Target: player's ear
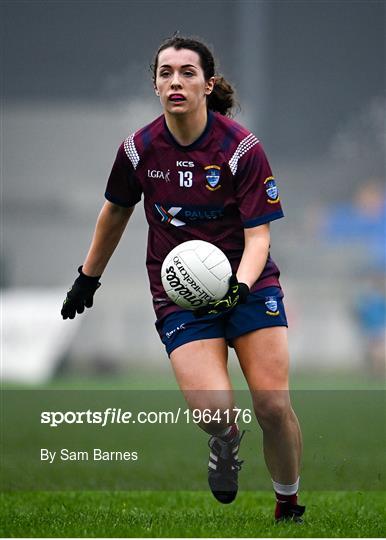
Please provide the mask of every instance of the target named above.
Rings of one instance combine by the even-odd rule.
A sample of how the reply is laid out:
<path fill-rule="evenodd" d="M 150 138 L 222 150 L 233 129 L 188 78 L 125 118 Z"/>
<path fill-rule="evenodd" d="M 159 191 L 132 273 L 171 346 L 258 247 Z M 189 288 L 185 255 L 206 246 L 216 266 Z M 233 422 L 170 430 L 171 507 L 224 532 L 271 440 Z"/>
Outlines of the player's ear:
<path fill-rule="evenodd" d="M 156 86 L 154 86 L 154 90 L 156 95 L 159 96 L 160 94 Z"/>
<path fill-rule="evenodd" d="M 205 88 L 205 94 L 208 95 L 212 93 L 215 83 L 215 77 L 211 77 L 206 81 Z"/>

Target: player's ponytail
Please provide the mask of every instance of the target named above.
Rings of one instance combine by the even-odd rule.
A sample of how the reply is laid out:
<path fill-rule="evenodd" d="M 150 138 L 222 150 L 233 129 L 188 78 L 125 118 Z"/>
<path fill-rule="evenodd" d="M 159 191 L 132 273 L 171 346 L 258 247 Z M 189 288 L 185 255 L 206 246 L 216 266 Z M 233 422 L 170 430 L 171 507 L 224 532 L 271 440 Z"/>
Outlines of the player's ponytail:
<path fill-rule="evenodd" d="M 207 98 L 207 105 L 208 109 L 226 116 L 232 116 L 236 103 L 234 90 L 228 81 L 221 75 L 216 75 L 215 62 L 213 55 L 207 45 L 198 39 L 183 37 L 177 34 L 165 40 L 160 46 L 156 53 L 154 61 L 151 66 L 154 86 L 156 81 L 156 75 L 158 63 L 158 56 L 162 50 L 172 47 L 177 50 L 184 49 L 188 49 L 194 51 L 199 55 L 205 78 L 208 81 L 211 77 L 215 77 L 216 81 L 213 91 Z"/>
<path fill-rule="evenodd" d="M 207 105 L 208 109 L 226 116 L 232 116 L 232 112 L 235 105 L 234 90 L 231 85 L 227 82 L 223 76 L 217 76 L 215 81 L 215 85 L 212 92 L 207 99 Z"/>

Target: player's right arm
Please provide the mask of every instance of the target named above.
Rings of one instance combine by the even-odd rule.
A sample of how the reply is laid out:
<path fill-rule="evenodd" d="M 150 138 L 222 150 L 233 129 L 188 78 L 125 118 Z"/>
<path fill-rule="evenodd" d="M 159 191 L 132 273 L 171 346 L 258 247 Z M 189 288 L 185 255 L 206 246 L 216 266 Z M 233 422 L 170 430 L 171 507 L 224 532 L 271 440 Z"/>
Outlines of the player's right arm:
<path fill-rule="evenodd" d="M 90 308 L 93 304 L 93 297 L 100 284 L 99 280 L 120 239 L 133 212 L 134 207 L 125 208 L 106 200 L 98 217 L 92 241 L 87 255 L 83 265 L 78 268 L 79 276 L 75 281 L 71 288 L 68 292 L 61 311 L 62 319 L 73 319 L 76 313 L 82 313 L 85 307 Z"/>
<path fill-rule="evenodd" d="M 106 200 L 98 217 L 93 237 L 90 247 L 82 268 L 83 273 L 88 276 L 100 277 L 119 242 L 128 222 L 130 217 L 133 213 L 134 207 L 125 208 Z"/>
<path fill-rule="evenodd" d="M 135 177 L 133 165 L 129 157 L 135 146 L 130 137 L 120 146 L 108 180 L 105 194 L 106 200 L 98 217 L 92 241 L 83 266 L 79 267 L 79 276 L 75 281 L 72 287 L 68 292 L 61 311 L 62 317 L 73 319 L 76 313 L 82 313 L 85 307 L 91 307 L 93 303 L 93 296 L 100 285 L 99 280 L 123 233 L 136 204 L 141 198 L 141 187 Z"/>

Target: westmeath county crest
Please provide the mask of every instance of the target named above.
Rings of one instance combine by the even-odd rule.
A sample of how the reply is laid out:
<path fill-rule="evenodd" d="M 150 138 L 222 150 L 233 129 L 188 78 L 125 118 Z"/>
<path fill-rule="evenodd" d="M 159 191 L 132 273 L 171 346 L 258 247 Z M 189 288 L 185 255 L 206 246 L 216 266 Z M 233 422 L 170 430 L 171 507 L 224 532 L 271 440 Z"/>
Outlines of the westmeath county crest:
<path fill-rule="evenodd" d="M 267 309 L 266 314 L 273 316 L 277 316 L 279 313 L 277 302 L 276 298 L 272 296 L 268 296 L 265 301 L 265 305 Z"/>
<path fill-rule="evenodd" d="M 209 165 L 205 167 L 204 168 L 206 172 L 206 179 L 207 183 L 205 187 L 210 191 L 214 191 L 220 188 L 221 186 L 219 183 L 220 179 L 220 175 L 221 167 L 216 165 Z"/>
<path fill-rule="evenodd" d="M 268 197 L 268 203 L 272 203 L 271 204 L 279 202 L 280 199 L 278 190 L 274 177 L 270 176 L 271 177 L 267 177 L 265 181 L 264 181 L 266 193 Z"/>

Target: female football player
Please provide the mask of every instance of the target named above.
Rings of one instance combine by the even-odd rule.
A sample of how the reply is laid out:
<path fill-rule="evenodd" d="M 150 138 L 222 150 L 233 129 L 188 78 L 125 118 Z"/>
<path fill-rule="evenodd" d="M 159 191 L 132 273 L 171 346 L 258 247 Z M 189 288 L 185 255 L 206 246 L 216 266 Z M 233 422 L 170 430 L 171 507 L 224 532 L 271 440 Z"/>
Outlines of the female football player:
<path fill-rule="evenodd" d="M 92 305 L 94 293 L 100 285 L 99 280 L 124 231 L 135 206 L 143 194 L 146 217 L 149 225 L 147 265 L 157 322 L 156 327 L 169 355 L 177 381 L 191 408 L 229 411 L 227 415 L 201 426 L 211 435 L 208 480 L 213 494 L 221 503 L 230 503 L 235 499 L 238 487 L 238 475 L 241 465 L 237 454 L 241 437 L 238 426 L 228 414 L 234 406 L 231 384 L 227 369 L 227 346 L 234 347 L 252 396 L 255 414 L 263 432 L 265 462 L 271 475 L 276 496 L 276 520 L 290 519 L 300 521 L 305 508 L 297 504 L 301 439 L 299 424 L 291 405 L 288 388 L 288 361 L 287 324 L 277 266 L 270 256 L 270 222 L 283 216 L 277 186 L 261 144 L 253 134 L 230 118 L 234 102 L 234 90 L 224 78 L 217 75 L 212 54 L 201 41 L 175 36 L 162 43 L 156 54 L 153 67 L 153 87 L 162 104 L 163 114 L 151 123 L 125 139 L 118 151 L 106 188 L 106 200 L 99 215 L 89 251 L 76 279 L 63 304 L 62 317 L 71 319 Z M 227 294 L 223 299 L 195 312 L 181 309 L 168 298 L 161 283 L 160 268 L 165 257 L 176 245 L 191 239 L 205 240 L 218 246 L 229 258 L 234 273 Z"/>

